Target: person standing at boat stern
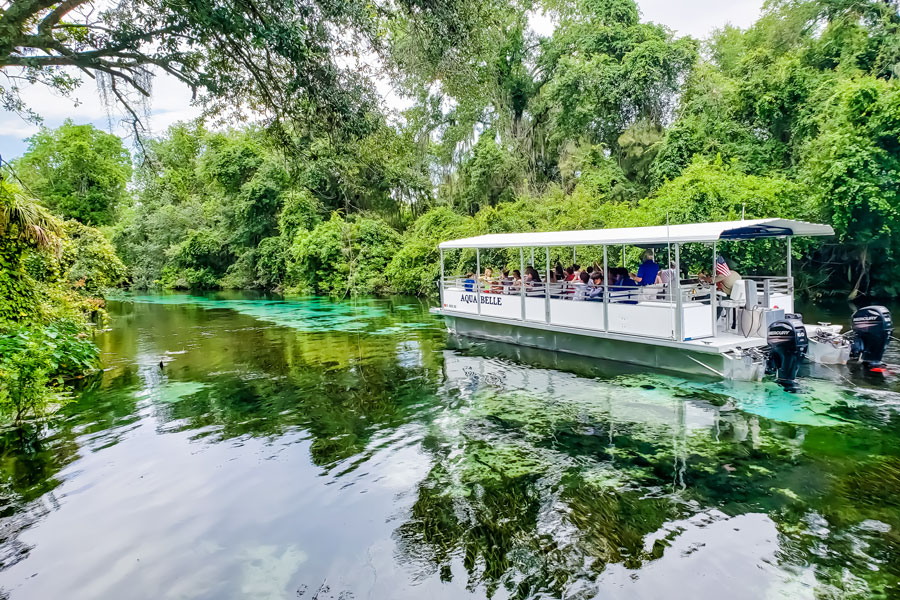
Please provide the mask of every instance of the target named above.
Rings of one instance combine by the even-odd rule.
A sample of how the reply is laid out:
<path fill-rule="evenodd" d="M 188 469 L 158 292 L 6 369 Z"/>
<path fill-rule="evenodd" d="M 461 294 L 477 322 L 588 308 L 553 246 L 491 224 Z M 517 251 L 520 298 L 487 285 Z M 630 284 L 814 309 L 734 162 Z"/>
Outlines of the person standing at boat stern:
<path fill-rule="evenodd" d="M 652 285 L 656 283 L 660 268 L 659 264 L 655 262 L 652 250 L 648 249 L 643 253 L 643 261 L 638 270 L 636 275 L 635 280 L 640 286 Z"/>

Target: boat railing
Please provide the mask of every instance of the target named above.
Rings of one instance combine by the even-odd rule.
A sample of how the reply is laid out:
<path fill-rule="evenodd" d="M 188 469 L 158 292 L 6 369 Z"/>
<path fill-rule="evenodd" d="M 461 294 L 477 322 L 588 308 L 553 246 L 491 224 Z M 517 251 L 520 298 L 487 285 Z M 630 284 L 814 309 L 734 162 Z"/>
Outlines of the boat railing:
<path fill-rule="evenodd" d="M 488 294 L 521 295 L 523 284 L 526 297 L 543 297 L 548 295 L 553 300 L 591 300 L 602 301 L 605 286 L 570 282 L 532 282 L 518 283 L 512 280 L 499 278 L 485 279 L 467 278 L 463 276 L 445 277 L 442 281 L 443 289 Z M 635 300 L 672 302 L 673 298 L 672 289 L 668 284 L 656 284 L 648 286 L 608 286 L 610 301 Z"/>
<path fill-rule="evenodd" d="M 756 276 L 748 278 L 758 283 L 758 291 L 761 295 L 761 306 L 786 308 L 789 312 L 793 312 L 793 304 L 794 284 L 793 277 L 789 276 L 785 277 L 771 276 Z"/>
<path fill-rule="evenodd" d="M 680 286 L 657 284 L 649 286 L 608 286 L 568 282 L 522 282 L 507 278 L 480 278 L 473 276 L 446 276 L 440 280 L 442 305 L 448 310 L 490 317 L 540 323 L 550 326 L 560 326 L 674 340 L 682 332 L 691 339 L 710 336 L 712 331 L 698 331 L 696 325 L 710 323 L 708 306 L 686 299 L 678 300 L 676 291 Z M 684 315 L 685 327 L 677 324 L 682 310 Z"/>
<path fill-rule="evenodd" d="M 793 292 L 793 277 L 765 276 L 755 276 L 747 278 L 763 283 L 763 290 L 768 289 L 769 293 L 780 293 L 787 294 Z"/>

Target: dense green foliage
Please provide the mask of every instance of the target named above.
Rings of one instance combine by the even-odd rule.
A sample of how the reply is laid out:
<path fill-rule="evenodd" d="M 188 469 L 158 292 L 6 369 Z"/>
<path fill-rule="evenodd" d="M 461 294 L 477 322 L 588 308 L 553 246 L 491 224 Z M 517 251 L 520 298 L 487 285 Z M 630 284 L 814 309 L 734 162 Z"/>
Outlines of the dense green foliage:
<path fill-rule="evenodd" d="M 88 225 L 106 225 L 113 221 L 115 208 L 126 199 L 126 186 L 131 177 L 131 158 L 119 137 L 101 131 L 89 125 L 76 125 L 68 121 L 55 130 L 41 130 L 30 139 L 28 152 L 17 162 L 17 168 L 27 186 L 49 208 L 62 217 L 75 219 Z"/>
<path fill-rule="evenodd" d="M 130 160 L 120 141 L 91 127 L 70 124 L 38 134 L 16 166 L 24 183 L 55 213 L 89 224 L 107 224 L 114 253 L 93 230 L 68 225 L 57 275 L 90 294 L 126 277 L 133 287 L 269 289 L 337 295 L 393 292 L 431 294 L 439 272 L 437 245 L 443 239 L 493 232 L 646 225 L 747 217 L 783 216 L 832 223 L 838 240 L 795 243 L 796 272 L 809 293 L 897 294 L 900 187 L 900 23 L 896 3 L 870 0 L 810 0 L 769 3 L 757 23 L 745 31 L 726 26 L 704 42 L 674 36 L 663 26 L 641 22 L 634 0 L 548 0 L 542 4 L 488 2 L 417 6 L 381 15 L 377 29 L 363 29 L 402 92 L 415 101 L 399 120 L 372 101 L 363 72 L 351 77 L 363 87 L 317 104 L 305 84 L 344 77 L 327 55 L 317 67 L 310 56 L 293 56 L 308 72 L 292 74 L 306 110 L 267 98 L 291 114 L 256 126 L 212 131 L 201 123 L 178 123 L 160 138 L 141 142 L 129 188 Z M 734 266 L 745 275 L 782 269 L 775 242 L 724 248 Z M 32 259 L 8 268 L 19 289 L 15 309 L 33 313 L 38 300 L 27 278 L 54 271 Z M 528 26 L 529 12 L 537 7 L 553 17 L 557 27 L 549 37 L 537 37 Z M 518 252 L 485 252 L 483 265 L 519 267 Z M 450 271 L 474 269 L 472 252 L 447 254 Z M 219 101 L 238 101 L 250 87 L 235 81 L 233 90 L 220 89 Z M 339 52 L 343 43 L 320 31 L 312 42 Z M 687 247 L 684 257 L 693 268 L 705 267 L 707 256 Z M 357 26 L 368 21 L 350 5 L 327 16 L 347 15 Z M 280 54 L 267 77 L 291 66 Z M 582 261 L 599 260 L 597 249 L 582 249 Z M 571 249 L 559 249 L 551 259 L 567 262 Z M 71 245 L 79 247 L 80 260 L 67 257 Z M 257 18 L 273 26 L 265 10 Z"/>
<path fill-rule="evenodd" d="M 47 325 L 23 325 L 0 328 L 0 406 L 0 415 L 18 422 L 27 417 L 44 415 L 54 404 L 58 404 L 65 399 L 65 378 L 79 376 L 95 367 L 99 353 L 96 346 L 85 336 L 83 324 L 77 319 L 56 320 Z"/>
<path fill-rule="evenodd" d="M 135 201 L 114 225 L 114 240 L 136 286 L 261 288 L 334 294 L 383 292 L 432 293 L 438 272 L 436 244 L 443 239 L 489 232 L 664 224 L 726 218 L 783 216 L 832 223 L 838 240 L 796 243 L 797 274 L 809 292 L 895 294 L 898 213 L 900 21 L 895 4 L 861 0 L 816 0 L 768 4 L 761 19 L 746 31 L 726 26 L 704 43 L 674 36 L 662 26 L 640 22 L 634 0 L 564 0 L 541 5 L 558 23 L 551 37 L 539 38 L 528 28 L 528 4 L 458 5 L 454 24 L 490 14 L 482 27 L 463 36 L 452 57 L 434 33 L 437 14 L 388 22 L 382 48 L 400 86 L 416 100 L 398 125 L 368 111 L 365 128 L 329 128 L 328 121 L 313 113 L 287 127 L 209 132 L 199 125 L 183 123 L 144 147 L 135 178 Z M 736 269 L 748 274 L 783 269 L 773 242 L 725 248 Z M 516 253 L 487 253 L 485 264 L 518 266 Z M 448 255 L 451 270 L 475 268 L 471 254 Z M 686 259 L 705 266 L 705 260 L 688 248 Z"/>
<path fill-rule="evenodd" d="M 386 290 L 383 276 L 365 269 L 383 270 L 385 261 L 374 257 L 392 255 L 397 231 L 414 212 L 403 199 L 414 193 L 426 194 L 427 176 L 409 144 L 383 122 L 372 133 L 351 146 L 337 147 L 325 136 L 315 138 L 291 156 L 303 156 L 303 160 L 288 160 L 262 131 L 254 129 L 213 134 L 196 125 L 175 125 L 165 139 L 148 144 L 148 153 L 137 174 L 136 202 L 122 214 L 112 233 L 120 255 L 131 270 L 132 284 L 139 287 L 159 285 L 175 288 L 263 288 L 292 287 L 303 290 L 345 294 L 349 286 L 331 280 L 335 272 L 354 279 L 350 292 Z M 336 210 L 346 216 L 362 213 L 377 214 L 377 218 L 331 216 Z M 329 283 L 315 283 L 319 271 L 329 271 Z M 294 263 L 299 260 L 311 270 L 305 272 Z"/>
<path fill-rule="evenodd" d="M 95 367 L 99 352 L 89 337 L 89 321 L 101 322 L 104 317 L 101 289 L 122 284 L 126 269 L 116 255 L 109 241 L 97 230 L 74 221 L 61 222 L 17 187 L 0 179 L 0 419 L 20 420 L 42 415 L 65 398 L 66 379 L 82 375 Z"/>

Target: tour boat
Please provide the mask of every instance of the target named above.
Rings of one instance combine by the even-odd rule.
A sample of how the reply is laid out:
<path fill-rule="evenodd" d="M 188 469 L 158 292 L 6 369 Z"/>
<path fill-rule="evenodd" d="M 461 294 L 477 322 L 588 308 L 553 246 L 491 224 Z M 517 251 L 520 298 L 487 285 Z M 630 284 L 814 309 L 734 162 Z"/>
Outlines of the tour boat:
<path fill-rule="evenodd" d="M 656 369 L 742 380 L 759 380 L 767 370 L 776 371 L 780 381 L 792 382 L 811 342 L 814 347 L 820 340 L 810 340 L 798 315 L 794 315 L 794 284 L 791 268 L 791 241 L 794 236 L 833 236 L 831 226 L 786 219 L 772 218 L 748 220 L 611 229 L 550 232 L 491 234 L 442 242 L 439 246 L 441 264 L 440 305 L 431 312 L 443 316 L 450 333 L 624 362 Z M 669 266 L 669 282 L 632 287 L 604 286 L 594 300 L 583 299 L 571 282 L 551 282 L 551 253 L 570 252 L 575 263 L 579 252 L 602 256 L 602 273 L 608 274 L 614 258 L 624 261 L 626 247 L 653 249 L 667 257 L 664 266 Z M 718 257 L 722 242 L 743 242 L 774 238 L 784 240 L 786 260 L 783 274 L 772 276 L 749 276 L 738 281 L 727 296 L 710 284 L 682 274 L 682 253 L 688 243 L 694 257 L 703 244 L 709 257 L 709 272 L 715 274 L 723 261 Z M 488 266 L 507 266 L 524 274 L 528 265 L 537 270 L 541 281 L 516 283 L 508 277 L 488 280 L 480 276 L 485 252 L 496 262 Z M 475 251 L 475 277 L 445 273 L 447 251 Z M 823 362 L 828 362 L 829 352 L 822 352 Z M 884 317 L 890 327 L 890 313 Z"/>

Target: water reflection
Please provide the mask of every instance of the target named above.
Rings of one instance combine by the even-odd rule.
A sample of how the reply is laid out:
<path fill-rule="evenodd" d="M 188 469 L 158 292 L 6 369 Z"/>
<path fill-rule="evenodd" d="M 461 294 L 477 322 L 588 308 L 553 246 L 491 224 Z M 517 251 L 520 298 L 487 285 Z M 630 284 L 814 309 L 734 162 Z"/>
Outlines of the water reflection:
<path fill-rule="evenodd" d="M 713 588 L 727 581 L 738 597 L 763 597 L 766 584 L 792 598 L 803 592 L 848 594 L 846 569 L 826 557 L 845 557 L 847 540 L 857 546 L 860 597 L 896 586 L 895 543 L 883 535 L 897 530 L 897 515 L 883 495 L 884 487 L 897 492 L 897 460 L 873 458 L 867 442 L 879 403 L 862 392 L 836 389 L 820 382 L 810 382 L 804 395 L 787 394 L 776 387 L 723 383 L 714 384 L 648 375 L 615 375 L 620 366 L 499 344 L 456 340 L 464 352 L 444 351 L 445 388 L 456 391 L 466 407 L 434 423 L 428 445 L 436 464 L 420 487 L 410 520 L 397 529 L 402 559 L 413 561 L 446 579 L 464 576 L 468 589 L 482 588 L 490 596 L 500 587 L 513 598 L 545 593 L 569 597 L 579 588 L 590 598 L 601 589 L 605 597 L 624 585 L 623 596 L 659 595 L 662 582 L 641 584 L 644 569 L 656 572 L 675 555 L 689 560 L 673 569 L 718 583 L 707 589 L 694 583 L 666 593 L 666 597 L 714 596 Z M 857 524 L 843 531 L 847 505 L 874 493 L 878 497 L 850 520 Z M 896 413 L 882 411 L 879 427 L 896 428 Z M 746 559 L 768 571 L 762 579 L 758 569 L 734 569 Z M 860 465 L 874 460 L 878 473 L 859 473 Z M 858 550 L 879 547 L 874 556 Z M 893 575 L 867 577 L 887 570 Z M 684 543 L 691 536 L 703 541 Z"/>
<path fill-rule="evenodd" d="M 166 296 L 113 304 L 113 327 L 100 338 L 106 370 L 51 422 L 37 429 L 8 431 L 1 436 L 0 585 L 11 598 L 267 598 L 660 597 L 790 598 L 891 596 L 900 582 L 900 429 L 894 385 L 810 379 L 803 394 L 786 394 L 775 385 L 735 384 L 655 375 L 617 364 L 508 346 L 450 339 L 421 303 L 402 299 L 338 303 L 319 299 L 290 302 L 223 297 Z"/>

